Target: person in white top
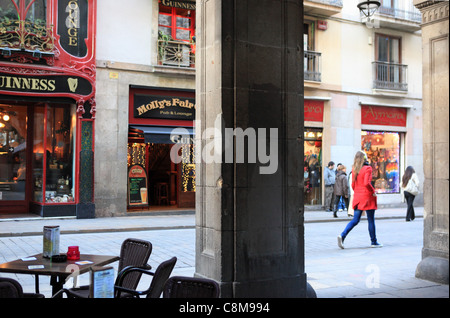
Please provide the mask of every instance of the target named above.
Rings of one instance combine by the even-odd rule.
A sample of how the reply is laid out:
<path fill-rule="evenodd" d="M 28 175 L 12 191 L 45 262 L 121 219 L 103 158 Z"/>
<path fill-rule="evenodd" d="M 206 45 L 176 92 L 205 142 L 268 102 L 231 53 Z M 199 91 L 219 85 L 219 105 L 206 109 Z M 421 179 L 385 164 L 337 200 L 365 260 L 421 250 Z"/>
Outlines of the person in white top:
<path fill-rule="evenodd" d="M 406 221 L 411 221 L 415 219 L 415 216 L 413 204 L 415 197 L 419 192 L 419 180 L 417 176 L 413 167 L 409 165 L 406 169 L 404 174 L 402 178 L 402 187 L 407 204 Z"/>

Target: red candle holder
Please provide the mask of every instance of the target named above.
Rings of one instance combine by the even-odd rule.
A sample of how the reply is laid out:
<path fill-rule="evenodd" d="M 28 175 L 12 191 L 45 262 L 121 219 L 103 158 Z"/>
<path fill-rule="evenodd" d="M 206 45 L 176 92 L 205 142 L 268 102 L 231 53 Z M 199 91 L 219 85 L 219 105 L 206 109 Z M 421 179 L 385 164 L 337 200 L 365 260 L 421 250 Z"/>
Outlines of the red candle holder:
<path fill-rule="evenodd" d="M 80 255 L 79 248 L 78 246 L 70 246 L 68 247 L 67 258 L 69 260 L 78 260 L 80 259 Z"/>

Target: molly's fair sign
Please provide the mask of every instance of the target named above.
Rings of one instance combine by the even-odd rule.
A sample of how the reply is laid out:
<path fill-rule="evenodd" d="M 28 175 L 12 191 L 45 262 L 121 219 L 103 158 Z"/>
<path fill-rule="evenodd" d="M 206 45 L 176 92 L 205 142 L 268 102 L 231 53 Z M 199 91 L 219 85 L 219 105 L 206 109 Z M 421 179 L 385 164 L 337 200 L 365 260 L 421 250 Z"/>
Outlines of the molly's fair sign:
<path fill-rule="evenodd" d="M 134 94 L 134 118 L 147 118 L 168 119 L 195 120 L 195 99 L 183 97 L 175 97 L 157 96 L 138 94 Z"/>

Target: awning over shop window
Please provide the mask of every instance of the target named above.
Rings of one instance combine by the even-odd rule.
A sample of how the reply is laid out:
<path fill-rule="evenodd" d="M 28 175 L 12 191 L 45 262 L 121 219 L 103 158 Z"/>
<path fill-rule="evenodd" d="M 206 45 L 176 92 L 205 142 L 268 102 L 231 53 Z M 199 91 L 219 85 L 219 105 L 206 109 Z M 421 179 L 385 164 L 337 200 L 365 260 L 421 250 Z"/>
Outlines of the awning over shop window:
<path fill-rule="evenodd" d="M 194 143 L 194 134 L 195 136 L 194 128 L 190 127 L 165 127 L 143 126 L 130 126 L 130 128 L 142 131 L 146 143 L 154 143 L 167 144 L 184 143 L 182 144 Z"/>

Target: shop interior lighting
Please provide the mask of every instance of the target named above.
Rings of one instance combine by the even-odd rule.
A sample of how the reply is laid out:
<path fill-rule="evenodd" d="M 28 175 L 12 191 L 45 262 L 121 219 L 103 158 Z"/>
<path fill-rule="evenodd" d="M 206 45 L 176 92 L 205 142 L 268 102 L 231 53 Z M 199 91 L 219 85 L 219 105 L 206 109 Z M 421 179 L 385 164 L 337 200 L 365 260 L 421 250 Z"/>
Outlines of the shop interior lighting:
<path fill-rule="evenodd" d="M 363 13 L 365 17 L 369 18 L 373 16 L 380 6 L 382 4 L 378 1 L 361 1 L 357 6 L 361 13 Z"/>

